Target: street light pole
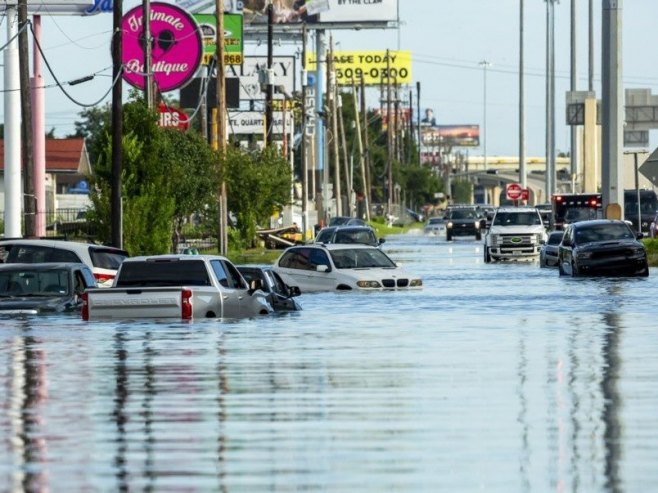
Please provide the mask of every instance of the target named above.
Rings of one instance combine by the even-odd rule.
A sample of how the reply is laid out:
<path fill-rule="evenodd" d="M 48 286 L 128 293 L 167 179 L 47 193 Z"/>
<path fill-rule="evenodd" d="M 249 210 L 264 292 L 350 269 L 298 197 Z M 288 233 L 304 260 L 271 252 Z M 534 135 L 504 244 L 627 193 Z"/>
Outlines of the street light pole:
<path fill-rule="evenodd" d="M 483 163 L 484 171 L 486 172 L 488 167 L 487 158 L 487 70 L 492 64 L 486 60 L 482 60 L 479 64 L 483 69 L 483 129 L 482 133 L 483 143 Z M 484 203 L 487 204 L 489 203 L 486 192 L 485 190 L 484 199 Z"/>

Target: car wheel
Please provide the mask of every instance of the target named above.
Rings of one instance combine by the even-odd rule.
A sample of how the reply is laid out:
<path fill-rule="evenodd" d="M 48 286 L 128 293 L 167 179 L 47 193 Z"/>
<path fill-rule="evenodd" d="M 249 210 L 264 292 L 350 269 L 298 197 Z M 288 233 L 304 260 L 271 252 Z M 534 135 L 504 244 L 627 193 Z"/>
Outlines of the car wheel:
<path fill-rule="evenodd" d="M 492 260 L 491 257 L 489 250 L 489 249 L 485 244 L 484 249 L 484 262 L 487 263 L 491 263 Z"/>

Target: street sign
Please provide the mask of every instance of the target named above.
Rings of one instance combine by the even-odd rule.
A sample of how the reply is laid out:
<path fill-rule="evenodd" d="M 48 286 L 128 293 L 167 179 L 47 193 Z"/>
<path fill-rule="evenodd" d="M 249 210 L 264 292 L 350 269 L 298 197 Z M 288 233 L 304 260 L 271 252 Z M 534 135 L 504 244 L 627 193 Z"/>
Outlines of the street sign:
<path fill-rule="evenodd" d="M 641 174 L 651 181 L 654 185 L 658 185 L 658 149 L 657 147 L 640 167 L 639 170 Z"/>
<path fill-rule="evenodd" d="M 507 184 L 506 191 L 507 198 L 514 201 L 518 200 L 522 198 L 523 190 L 520 184 L 516 183 Z"/>

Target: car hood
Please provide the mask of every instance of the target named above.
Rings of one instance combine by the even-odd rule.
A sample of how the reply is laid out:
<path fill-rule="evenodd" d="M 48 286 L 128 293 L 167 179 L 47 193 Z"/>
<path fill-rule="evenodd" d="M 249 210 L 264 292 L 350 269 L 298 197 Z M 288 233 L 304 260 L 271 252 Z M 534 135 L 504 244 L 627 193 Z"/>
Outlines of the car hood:
<path fill-rule="evenodd" d="M 64 297 L 58 296 L 54 297 L 42 296 L 29 297 L 21 296 L 0 298 L 0 314 L 5 313 L 29 313 L 52 312 L 59 312 L 75 310 L 78 307 L 71 297 Z"/>
<path fill-rule="evenodd" d="M 539 225 L 529 226 L 525 225 L 497 226 L 493 225 L 488 232 L 491 234 L 515 234 L 519 235 L 528 234 L 545 234 L 545 230 L 543 226 Z"/>

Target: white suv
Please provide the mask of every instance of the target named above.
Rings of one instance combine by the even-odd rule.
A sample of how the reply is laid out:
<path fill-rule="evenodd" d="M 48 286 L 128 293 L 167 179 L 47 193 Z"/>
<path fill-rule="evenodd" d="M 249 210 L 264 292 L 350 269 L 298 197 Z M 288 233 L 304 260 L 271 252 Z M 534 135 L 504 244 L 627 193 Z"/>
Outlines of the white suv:
<path fill-rule="evenodd" d="M 487 264 L 492 261 L 503 260 L 534 259 L 539 257 L 542 244 L 546 242 L 546 230 L 538 210 L 531 207 L 501 207 L 496 210 L 491 226 L 485 238 L 484 247 L 484 260 Z"/>
<path fill-rule="evenodd" d="M 0 240 L 0 259 L 6 263 L 74 262 L 86 264 L 92 271 L 99 287 L 107 287 L 111 286 L 119 266 L 128 255 L 126 251 L 114 247 L 101 245 L 58 240 L 28 239 Z"/>

